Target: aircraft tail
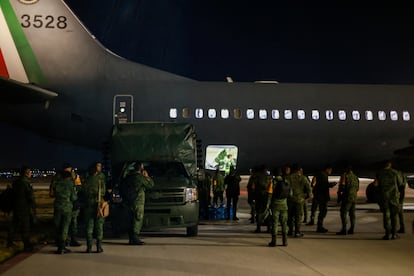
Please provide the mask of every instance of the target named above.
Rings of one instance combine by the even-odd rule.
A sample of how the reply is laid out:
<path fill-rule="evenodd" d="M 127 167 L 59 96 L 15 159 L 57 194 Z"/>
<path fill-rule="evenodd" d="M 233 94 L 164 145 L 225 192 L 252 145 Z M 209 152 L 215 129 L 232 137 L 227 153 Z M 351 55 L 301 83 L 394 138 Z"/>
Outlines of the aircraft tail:
<path fill-rule="evenodd" d="M 182 80 L 186 78 L 125 60 L 113 54 L 102 46 L 86 29 L 69 8 L 62 0 L 0 0 L 0 77 L 24 83 L 31 83 L 45 87 L 54 87 L 54 83 L 85 81 L 94 81 L 98 72 L 107 75 L 111 75 L 110 67 L 117 67 L 116 72 L 124 69 L 136 79 L 163 79 Z"/>

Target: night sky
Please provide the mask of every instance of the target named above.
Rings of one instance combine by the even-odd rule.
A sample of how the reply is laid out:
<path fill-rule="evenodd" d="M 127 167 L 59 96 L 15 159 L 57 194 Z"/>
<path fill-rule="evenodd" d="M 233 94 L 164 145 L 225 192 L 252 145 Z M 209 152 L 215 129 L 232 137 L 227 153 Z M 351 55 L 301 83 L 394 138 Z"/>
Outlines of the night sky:
<path fill-rule="evenodd" d="M 231 76 L 235 81 L 276 80 L 280 82 L 414 84 L 414 9 L 405 7 L 396 8 L 381 6 L 340 6 L 336 4 L 318 6 L 308 1 L 287 1 L 290 5 L 279 1 L 233 1 L 213 0 L 207 1 L 185 0 L 105 0 L 66 0 L 68 4 L 100 42 L 117 54 L 134 61 L 198 80 L 207 81 L 225 81 L 225 76 Z M 86 160 L 95 160 L 101 157 L 99 153 L 71 146 L 51 144 L 46 140 L 28 132 L 0 125 L 1 132 L 0 141 L 4 147 L 0 156 L 0 167 L 10 167 L 19 166 L 23 163 L 36 167 L 59 167 L 65 160 L 86 167 Z"/>

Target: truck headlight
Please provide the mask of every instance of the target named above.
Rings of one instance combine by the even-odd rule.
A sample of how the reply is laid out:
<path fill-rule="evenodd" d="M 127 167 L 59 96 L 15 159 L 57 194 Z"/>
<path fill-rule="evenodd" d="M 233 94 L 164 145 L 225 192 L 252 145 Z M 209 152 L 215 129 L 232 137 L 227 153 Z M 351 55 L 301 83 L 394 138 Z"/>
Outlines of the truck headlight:
<path fill-rule="evenodd" d="M 186 202 L 198 201 L 196 200 L 198 200 L 198 193 L 196 188 L 186 188 Z"/>

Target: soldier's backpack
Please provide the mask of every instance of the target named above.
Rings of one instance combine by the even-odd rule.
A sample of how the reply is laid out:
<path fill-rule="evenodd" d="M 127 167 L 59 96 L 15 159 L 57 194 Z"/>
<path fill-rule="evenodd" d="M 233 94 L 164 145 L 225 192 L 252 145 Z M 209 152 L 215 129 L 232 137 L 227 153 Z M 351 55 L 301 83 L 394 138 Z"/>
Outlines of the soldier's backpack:
<path fill-rule="evenodd" d="M 7 187 L 0 195 L 0 210 L 6 213 L 10 213 L 12 211 L 13 207 L 13 190 L 11 187 Z"/>
<path fill-rule="evenodd" d="M 273 197 L 277 199 L 283 199 L 288 197 L 290 193 L 290 187 L 289 183 L 283 178 L 281 177 L 277 177 L 273 180 L 274 182 Z"/>

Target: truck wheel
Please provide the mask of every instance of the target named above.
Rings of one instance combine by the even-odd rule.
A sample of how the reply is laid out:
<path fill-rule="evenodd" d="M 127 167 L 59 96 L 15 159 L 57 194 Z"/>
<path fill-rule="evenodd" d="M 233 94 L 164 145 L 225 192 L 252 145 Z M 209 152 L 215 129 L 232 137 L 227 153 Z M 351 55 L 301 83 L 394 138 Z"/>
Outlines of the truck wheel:
<path fill-rule="evenodd" d="M 198 225 L 194 225 L 196 226 L 188 227 L 186 229 L 187 236 L 197 236 L 198 234 Z"/>

